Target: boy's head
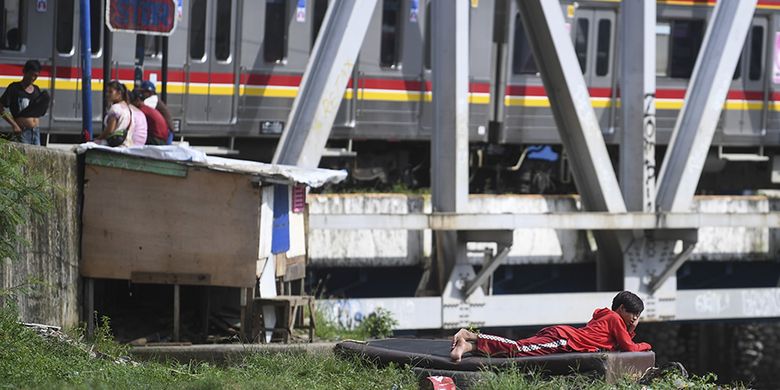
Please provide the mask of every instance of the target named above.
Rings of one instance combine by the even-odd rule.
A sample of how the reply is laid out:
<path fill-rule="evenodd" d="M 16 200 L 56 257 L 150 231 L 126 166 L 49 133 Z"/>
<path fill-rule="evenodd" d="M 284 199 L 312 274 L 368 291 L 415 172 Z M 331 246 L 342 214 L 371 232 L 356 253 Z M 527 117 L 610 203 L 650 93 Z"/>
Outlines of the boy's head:
<path fill-rule="evenodd" d="M 29 60 L 24 64 L 23 71 L 23 84 L 28 85 L 36 81 L 40 73 L 41 69 L 41 63 L 37 60 Z"/>
<path fill-rule="evenodd" d="M 636 295 L 628 291 L 622 291 L 613 298 L 612 306 L 612 310 L 618 313 L 627 325 L 628 327 L 637 320 L 644 309 L 644 305 L 641 299 Z"/>

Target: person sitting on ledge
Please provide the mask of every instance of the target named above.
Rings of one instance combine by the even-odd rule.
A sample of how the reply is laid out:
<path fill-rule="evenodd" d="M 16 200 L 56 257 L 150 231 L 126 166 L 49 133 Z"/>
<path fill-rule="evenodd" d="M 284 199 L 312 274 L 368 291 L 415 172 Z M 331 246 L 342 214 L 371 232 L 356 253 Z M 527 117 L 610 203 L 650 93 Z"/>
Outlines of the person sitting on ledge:
<path fill-rule="evenodd" d="M 557 353 L 580 352 L 617 351 L 635 352 L 652 350 L 649 343 L 634 343 L 635 330 L 644 307 L 642 300 L 636 295 L 628 291 L 622 291 L 614 297 L 611 310 L 606 308 L 595 309 L 591 320 L 585 326 L 580 328 L 564 325 L 557 325 L 544 328 L 531 337 L 516 341 L 493 335 L 479 334 L 462 329 L 455 334 L 450 355 L 452 361 L 459 362 L 465 353 L 472 353 L 492 357 L 517 357 L 547 355 Z"/>

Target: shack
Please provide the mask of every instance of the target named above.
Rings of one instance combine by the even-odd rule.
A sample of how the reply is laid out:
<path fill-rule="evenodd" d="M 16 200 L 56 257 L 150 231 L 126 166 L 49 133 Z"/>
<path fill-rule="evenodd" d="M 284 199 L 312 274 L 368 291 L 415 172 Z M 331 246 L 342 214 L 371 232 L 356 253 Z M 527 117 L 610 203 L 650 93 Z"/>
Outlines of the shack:
<path fill-rule="evenodd" d="M 77 152 L 83 155 L 83 194 L 80 274 L 85 280 L 85 310 L 90 327 L 95 305 L 94 279 L 123 280 L 138 284 L 173 285 L 173 341 L 179 340 L 180 320 L 180 286 L 208 286 L 239 289 L 241 331 L 246 339 L 252 338 L 252 309 L 255 300 L 275 297 L 283 287 L 288 262 L 291 276 L 302 278 L 303 273 L 298 266 L 306 256 L 305 194 L 308 188 L 341 181 L 346 177 L 346 172 L 320 169 L 307 169 L 208 156 L 196 150 L 178 146 L 150 146 L 135 148 L 111 148 L 89 143 L 78 146 Z M 273 311 L 264 310 L 265 328 L 272 329 L 276 318 Z M 204 301 L 207 330 L 210 297 Z"/>

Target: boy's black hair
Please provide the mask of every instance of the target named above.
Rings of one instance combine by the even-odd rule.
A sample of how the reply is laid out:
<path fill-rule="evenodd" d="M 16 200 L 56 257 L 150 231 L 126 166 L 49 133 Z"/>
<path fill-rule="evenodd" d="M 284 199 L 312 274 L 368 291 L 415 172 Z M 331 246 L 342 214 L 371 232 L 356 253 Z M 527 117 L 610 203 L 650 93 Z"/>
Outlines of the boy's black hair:
<path fill-rule="evenodd" d="M 637 314 L 642 312 L 644 309 L 644 305 L 642 300 L 636 295 L 628 291 L 622 291 L 616 295 L 613 299 L 612 306 L 612 310 L 617 310 L 621 304 L 628 312 Z"/>
<path fill-rule="evenodd" d="M 30 71 L 36 72 L 40 72 L 41 68 L 41 65 L 39 61 L 32 59 L 34 60 L 29 60 L 25 63 L 23 68 L 23 72 L 26 73 Z"/>

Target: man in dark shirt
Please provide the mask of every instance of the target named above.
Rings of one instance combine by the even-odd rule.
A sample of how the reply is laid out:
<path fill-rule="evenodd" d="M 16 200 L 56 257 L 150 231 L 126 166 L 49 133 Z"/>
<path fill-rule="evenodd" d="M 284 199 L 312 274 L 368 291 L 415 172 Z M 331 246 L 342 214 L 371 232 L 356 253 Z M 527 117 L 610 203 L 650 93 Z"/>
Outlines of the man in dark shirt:
<path fill-rule="evenodd" d="M 156 94 L 156 89 L 155 84 L 148 80 L 144 80 L 140 86 L 140 92 L 146 105 L 157 110 L 163 117 L 167 125 L 168 133 L 166 141 L 166 144 L 171 144 L 173 139 L 173 121 L 169 110 L 166 104 Z"/>
<path fill-rule="evenodd" d="M 23 143 L 36 145 L 40 145 L 40 138 L 39 121 L 38 117 L 29 116 L 25 116 L 30 110 L 25 111 L 29 106 L 39 104 L 41 95 L 41 91 L 39 87 L 33 84 L 37 79 L 40 73 L 41 66 L 38 60 L 28 60 L 23 67 L 23 77 L 21 81 L 9 84 L 0 98 L 0 114 L 12 128 L 15 135 Z"/>
<path fill-rule="evenodd" d="M 167 124 L 161 113 L 157 110 L 148 106 L 144 103 L 143 96 L 140 90 L 134 90 L 131 96 L 131 103 L 144 113 L 147 121 L 147 134 L 146 145 L 167 145 L 169 132 Z"/>

